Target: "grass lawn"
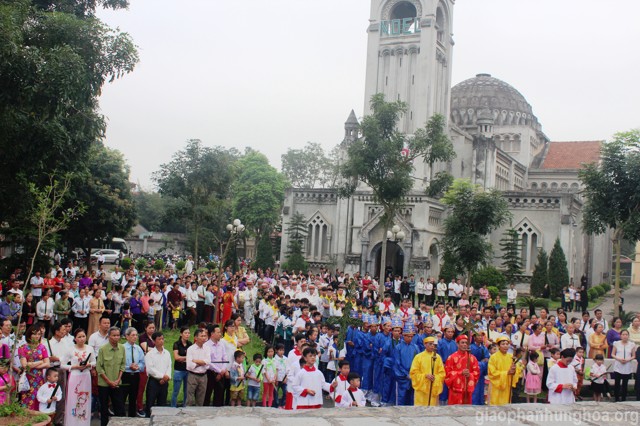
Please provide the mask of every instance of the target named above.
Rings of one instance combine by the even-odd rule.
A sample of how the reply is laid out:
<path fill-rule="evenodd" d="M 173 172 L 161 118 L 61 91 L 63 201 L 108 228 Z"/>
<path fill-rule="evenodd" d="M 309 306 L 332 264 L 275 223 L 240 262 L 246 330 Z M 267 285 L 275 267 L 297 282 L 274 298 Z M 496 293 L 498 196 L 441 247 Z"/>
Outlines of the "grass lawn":
<path fill-rule="evenodd" d="M 247 354 L 247 359 L 249 363 L 255 353 L 264 353 L 264 345 L 258 336 L 251 330 L 247 328 L 247 331 L 251 339 L 250 343 L 243 348 Z M 173 346 L 175 342 L 179 340 L 180 336 L 179 330 L 171 330 L 167 329 L 163 331 L 165 338 L 165 348 L 170 351 L 172 360 L 173 360 Z M 173 379 L 169 383 L 167 400 L 170 404 L 171 397 L 173 390 Z M 178 405 L 182 405 L 184 398 L 181 391 L 178 397 Z M 197 327 L 191 327 L 191 335 L 190 339 L 193 343 L 193 336 Z M 125 339 L 121 342 L 124 343 Z M 146 394 L 145 399 L 146 401 Z"/>

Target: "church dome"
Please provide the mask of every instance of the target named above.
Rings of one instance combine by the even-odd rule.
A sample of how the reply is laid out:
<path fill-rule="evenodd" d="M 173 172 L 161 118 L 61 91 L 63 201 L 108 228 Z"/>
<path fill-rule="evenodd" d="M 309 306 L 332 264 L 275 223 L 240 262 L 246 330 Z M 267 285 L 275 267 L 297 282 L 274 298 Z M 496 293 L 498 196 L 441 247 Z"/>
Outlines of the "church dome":
<path fill-rule="evenodd" d="M 458 126 L 464 128 L 477 128 L 477 118 L 489 116 L 493 118 L 495 126 L 530 126 L 536 129 L 540 128 L 537 119 L 533 114 L 531 106 L 520 92 L 510 85 L 503 81 L 493 77 L 489 74 L 477 74 L 476 77 L 468 79 L 454 86 L 451 91 L 451 119 Z"/>

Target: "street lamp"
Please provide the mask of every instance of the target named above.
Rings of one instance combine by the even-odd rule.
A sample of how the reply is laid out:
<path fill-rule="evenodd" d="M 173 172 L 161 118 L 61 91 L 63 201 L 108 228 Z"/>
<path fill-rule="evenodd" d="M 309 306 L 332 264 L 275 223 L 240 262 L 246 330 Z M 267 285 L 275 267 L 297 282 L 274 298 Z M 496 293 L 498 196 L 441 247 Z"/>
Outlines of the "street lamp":
<path fill-rule="evenodd" d="M 400 242 L 405 238 L 405 234 L 398 225 L 394 225 L 390 231 L 387 231 L 387 240 L 389 241 L 396 242 L 396 243 Z"/>
<path fill-rule="evenodd" d="M 237 261 L 237 245 L 240 238 L 246 227 L 242 224 L 240 219 L 234 219 L 233 222 L 226 225 L 226 228 L 229 233 L 229 240 L 227 248 L 227 253 L 225 257 L 225 266 L 232 266 L 233 273 L 238 270 Z M 232 251 L 229 249 L 232 248 Z"/>

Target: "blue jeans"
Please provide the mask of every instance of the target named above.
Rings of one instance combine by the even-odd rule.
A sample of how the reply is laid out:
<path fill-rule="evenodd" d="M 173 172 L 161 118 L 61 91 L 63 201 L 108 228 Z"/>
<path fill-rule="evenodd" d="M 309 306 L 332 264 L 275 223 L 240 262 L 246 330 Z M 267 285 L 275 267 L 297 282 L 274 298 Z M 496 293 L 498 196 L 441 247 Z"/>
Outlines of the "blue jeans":
<path fill-rule="evenodd" d="M 177 408 L 177 398 L 180 391 L 181 384 L 183 389 L 183 406 L 186 406 L 187 379 L 188 371 L 174 371 L 173 378 L 173 389 L 171 401 L 171 407 Z"/>
<path fill-rule="evenodd" d="M 277 381 L 275 388 L 274 386 L 274 391 L 273 408 L 277 408 L 285 406 L 287 390 L 287 384 L 282 382 L 283 381 Z M 282 390 L 282 395 L 280 398 L 279 395 L 279 390 Z"/>

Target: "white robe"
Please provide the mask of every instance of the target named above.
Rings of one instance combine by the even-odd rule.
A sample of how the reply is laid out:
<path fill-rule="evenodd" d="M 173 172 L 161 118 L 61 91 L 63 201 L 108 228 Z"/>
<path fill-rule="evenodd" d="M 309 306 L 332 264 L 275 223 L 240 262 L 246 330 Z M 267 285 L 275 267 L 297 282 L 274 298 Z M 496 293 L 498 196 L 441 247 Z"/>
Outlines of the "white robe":
<path fill-rule="evenodd" d="M 292 385 L 292 390 L 294 398 L 294 406 L 296 410 L 300 407 L 315 408 L 321 408 L 323 404 L 323 390 L 329 392 L 329 385 L 324 381 L 324 376 L 319 370 L 314 367 L 309 367 L 305 366 L 298 372 Z M 316 394 L 312 395 L 307 391 L 311 390 Z"/>
<path fill-rule="evenodd" d="M 336 377 L 335 381 L 335 386 L 332 385 L 330 388 L 330 395 L 337 405 L 341 401 L 343 393 L 348 389 L 349 383 L 347 379 L 340 374 Z"/>
<path fill-rule="evenodd" d="M 350 394 L 348 388 L 346 389 L 341 396 L 340 402 L 336 402 L 336 407 L 352 407 L 353 399 Z M 352 392 L 357 404 L 357 407 L 366 407 L 366 399 L 364 394 L 361 389 L 357 389 Z"/>
<path fill-rule="evenodd" d="M 550 404 L 573 404 L 575 401 L 574 391 L 569 389 L 563 389 L 563 385 L 569 383 L 576 387 L 578 382 L 577 376 L 573 366 L 565 366 L 561 361 L 550 368 L 547 379 L 547 386 L 549 390 L 548 399 Z"/>

